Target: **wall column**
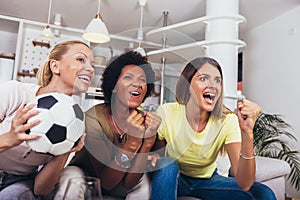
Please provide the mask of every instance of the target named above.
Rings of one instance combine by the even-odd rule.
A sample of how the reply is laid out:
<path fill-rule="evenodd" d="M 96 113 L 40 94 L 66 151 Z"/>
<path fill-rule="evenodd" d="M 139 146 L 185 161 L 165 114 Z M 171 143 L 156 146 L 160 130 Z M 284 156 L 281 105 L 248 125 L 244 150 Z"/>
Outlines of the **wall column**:
<path fill-rule="evenodd" d="M 236 97 L 238 96 L 237 91 L 238 55 L 238 48 L 245 46 L 244 42 L 238 39 L 239 22 L 240 23 L 246 20 L 244 17 L 238 14 L 239 12 L 239 0 L 228 0 L 224 1 L 216 0 L 206 0 L 206 15 L 209 19 L 205 21 L 206 25 L 205 40 L 208 42 L 205 46 L 207 56 L 212 57 L 218 61 L 222 67 L 224 79 L 224 104 L 229 108 L 233 110 L 236 108 Z"/>

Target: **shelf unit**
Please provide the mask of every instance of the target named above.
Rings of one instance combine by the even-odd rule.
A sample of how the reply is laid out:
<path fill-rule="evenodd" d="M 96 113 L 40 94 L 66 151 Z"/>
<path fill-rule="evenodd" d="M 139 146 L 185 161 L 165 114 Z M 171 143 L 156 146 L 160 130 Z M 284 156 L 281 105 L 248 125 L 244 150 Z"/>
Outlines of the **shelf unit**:
<path fill-rule="evenodd" d="M 49 53 L 51 47 L 57 43 L 63 40 L 70 39 L 81 39 L 82 30 L 59 26 L 51 25 L 52 29 L 59 33 L 59 37 L 55 37 L 52 41 L 42 40 L 39 36 L 41 31 L 46 24 L 38 22 L 17 18 L 12 17 L 3 15 L 0 15 L 0 23 L 1 27 L 0 29 L 1 33 L 7 33 L 3 38 L 2 46 L 7 48 L 1 51 L 14 53 L 15 57 L 14 68 L 12 78 L 15 80 L 23 81 L 27 82 L 28 80 L 35 79 L 35 74 L 33 69 L 41 67 L 41 66 L 46 59 Z M 15 37 L 14 41 L 15 44 L 10 43 L 6 44 L 5 41 L 10 37 Z M 24 73 L 24 70 L 29 71 L 29 73 Z M 10 51 L 6 49 L 13 49 L 13 52 Z"/>
<path fill-rule="evenodd" d="M 197 57 L 206 55 L 206 46 L 208 45 L 220 43 L 235 44 L 242 48 L 246 46 L 245 42 L 238 40 L 205 40 L 205 28 L 208 23 L 215 20 L 222 19 L 222 20 L 226 19 L 230 20 L 231 19 L 235 20 L 239 23 L 247 20 L 241 15 L 232 15 L 230 16 L 206 16 L 182 22 L 156 29 L 150 31 L 146 33 L 146 39 L 152 42 L 157 43 L 161 42 L 163 38 L 167 38 L 167 43 L 166 48 L 148 52 L 149 60 L 153 59 L 153 62 L 160 62 L 160 60 L 163 56 L 167 57 L 168 63 L 180 63 L 185 61 L 189 61 Z M 196 40 L 200 38 L 202 40 Z"/>
<path fill-rule="evenodd" d="M 147 53 L 150 61 L 162 64 L 161 71 L 161 104 L 163 103 L 164 95 L 164 73 L 166 63 L 171 64 L 188 62 L 197 57 L 208 56 L 212 53 L 214 58 L 218 57 L 221 65 L 225 63 L 224 71 L 227 77 L 231 80 L 233 80 L 232 74 L 229 70 L 233 69 L 234 66 L 232 56 L 235 50 L 239 51 L 247 45 L 244 41 L 237 39 L 238 35 L 238 24 L 247 20 L 241 15 L 230 13 L 234 11 L 227 6 L 228 10 L 221 14 L 213 12 L 216 16 L 206 16 L 163 27 L 149 31 L 146 35 L 147 40 L 158 43 L 162 41 L 164 48 L 157 50 L 151 51 Z M 233 86 L 235 82 L 229 81 L 229 90 L 224 89 L 227 96 L 234 98 L 235 96 Z M 231 109 L 234 105 L 231 101 L 229 106 Z M 223 55 L 220 56 L 216 56 L 217 52 Z M 224 59 L 230 54 L 230 59 Z M 219 34 L 222 29 L 225 33 Z"/>

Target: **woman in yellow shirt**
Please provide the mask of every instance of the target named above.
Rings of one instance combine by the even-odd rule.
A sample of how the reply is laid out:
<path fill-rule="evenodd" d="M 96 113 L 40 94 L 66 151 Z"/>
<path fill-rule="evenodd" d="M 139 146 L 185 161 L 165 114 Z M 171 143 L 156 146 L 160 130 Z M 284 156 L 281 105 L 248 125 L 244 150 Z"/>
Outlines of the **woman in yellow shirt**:
<path fill-rule="evenodd" d="M 255 160 L 253 146 L 253 128 L 258 115 L 261 109 L 257 104 L 245 99 L 239 102 L 237 106 L 237 115 L 227 109 L 223 105 L 223 77 L 221 68 L 217 61 L 211 58 L 205 57 L 193 59 L 183 70 L 177 83 L 176 92 L 176 102 L 172 103 L 166 103 L 158 108 L 157 113 L 162 119 L 162 123 L 158 130 L 158 140 L 155 146 L 156 149 L 161 149 L 167 144 L 166 148 L 169 158 L 159 158 L 156 168 L 159 170 L 153 173 L 152 194 L 152 199 L 176 199 L 176 196 L 191 196 L 203 199 L 207 199 L 211 200 L 216 199 L 239 199 L 276 199 L 274 193 L 265 185 L 255 182 Z M 234 178 L 219 175 L 216 169 L 216 160 L 219 153 L 223 149 L 228 153 Z M 173 159 L 178 162 L 172 162 Z M 164 185 L 169 187 L 162 187 Z"/>

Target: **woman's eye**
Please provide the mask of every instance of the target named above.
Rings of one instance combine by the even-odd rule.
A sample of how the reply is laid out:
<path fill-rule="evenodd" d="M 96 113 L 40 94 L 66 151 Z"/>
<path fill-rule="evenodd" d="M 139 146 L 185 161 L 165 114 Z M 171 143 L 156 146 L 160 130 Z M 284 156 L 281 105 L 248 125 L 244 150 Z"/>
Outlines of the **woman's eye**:
<path fill-rule="evenodd" d="M 146 79 L 140 79 L 141 84 L 142 83 L 146 83 Z"/>
<path fill-rule="evenodd" d="M 207 78 L 203 76 L 203 77 L 198 78 L 202 81 L 205 81 L 206 79 Z"/>
<path fill-rule="evenodd" d="M 131 78 L 131 76 L 125 75 L 123 78 L 126 80 L 130 80 Z"/>
<path fill-rule="evenodd" d="M 221 79 L 217 79 L 214 81 L 218 84 L 221 84 L 222 80 Z"/>
<path fill-rule="evenodd" d="M 83 58 L 77 58 L 78 61 L 82 63 L 85 63 L 85 59 Z"/>

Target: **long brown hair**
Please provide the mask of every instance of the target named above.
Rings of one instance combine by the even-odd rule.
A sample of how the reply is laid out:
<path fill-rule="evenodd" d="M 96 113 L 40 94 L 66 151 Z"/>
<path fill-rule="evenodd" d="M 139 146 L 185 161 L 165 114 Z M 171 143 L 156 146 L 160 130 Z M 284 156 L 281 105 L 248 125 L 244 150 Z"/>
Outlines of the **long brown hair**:
<path fill-rule="evenodd" d="M 223 76 L 221 67 L 218 62 L 214 59 L 209 57 L 198 57 L 200 58 L 196 58 L 187 64 L 183 70 L 178 80 L 176 87 L 176 100 L 179 104 L 183 104 L 186 105 L 190 98 L 190 84 L 192 79 L 195 74 L 203 65 L 207 63 L 217 68 L 220 73 L 222 80 L 223 80 Z M 219 98 L 213 111 L 212 112 L 212 116 L 219 117 L 223 116 L 223 90 L 224 90 L 222 81 L 220 98 Z"/>

